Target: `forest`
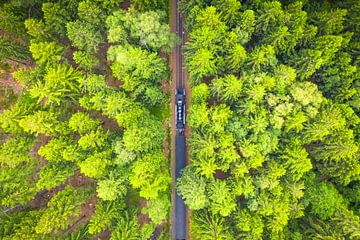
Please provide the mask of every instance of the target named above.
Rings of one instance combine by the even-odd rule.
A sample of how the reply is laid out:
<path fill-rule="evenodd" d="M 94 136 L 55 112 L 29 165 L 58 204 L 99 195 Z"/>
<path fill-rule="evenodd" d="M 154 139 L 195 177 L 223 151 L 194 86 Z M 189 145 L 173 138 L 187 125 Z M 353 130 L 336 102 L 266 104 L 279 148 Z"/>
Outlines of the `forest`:
<path fill-rule="evenodd" d="M 110 239 L 114 240 L 149 239 L 169 239 L 170 183 L 170 156 L 163 148 L 169 145 L 169 80 L 168 55 L 177 38 L 170 31 L 168 20 L 168 2 L 161 0 L 155 1 L 135 0 L 131 1 L 111 0 L 0 0 L 0 44 L 1 90 L 0 107 L 0 239 L 17 239 L 21 240 L 40 239 Z"/>
<path fill-rule="evenodd" d="M 189 237 L 195 240 L 279 239 L 310 240 L 360 240 L 360 0 L 180 0 L 180 8 L 185 21 L 187 36 L 184 53 L 191 91 L 187 117 L 190 164 L 183 169 L 181 178 L 177 179 L 176 188 L 190 210 Z M 171 72 L 169 66 L 169 56 L 172 49 L 179 41 L 169 28 L 169 0 L 0 0 L 0 240 L 63 239 L 69 240 L 102 239 L 121 240 L 170 239 L 171 219 L 171 126 Z"/>
<path fill-rule="evenodd" d="M 186 28 L 188 32 L 188 41 L 185 47 L 186 66 L 188 71 L 192 94 L 187 122 L 191 128 L 190 147 L 190 164 L 184 169 L 182 177 L 177 181 L 177 190 L 191 210 L 190 239 L 311 239 L 322 240 L 360 239 L 360 184 L 360 153 L 359 149 L 360 125 L 360 1 L 354 0 L 337 1 L 333 0 L 285 0 L 281 1 L 245 0 L 183 0 L 180 5 L 186 20 Z"/>

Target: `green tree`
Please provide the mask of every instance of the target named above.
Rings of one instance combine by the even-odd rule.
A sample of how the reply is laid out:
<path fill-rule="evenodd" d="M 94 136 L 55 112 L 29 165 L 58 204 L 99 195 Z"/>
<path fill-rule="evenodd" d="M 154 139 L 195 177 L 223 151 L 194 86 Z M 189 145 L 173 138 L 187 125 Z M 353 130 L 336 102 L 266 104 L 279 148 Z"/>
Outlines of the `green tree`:
<path fill-rule="evenodd" d="M 343 200 L 342 196 L 338 193 L 337 189 L 332 185 L 334 184 L 324 182 L 320 182 L 313 177 L 315 176 L 309 176 L 306 182 L 306 189 L 304 199 L 305 206 L 310 206 L 310 212 L 321 219 L 326 220 L 332 217 L 342 204 Z M 316 182 L 311 182 L 314 181 Z"/>
<path fill-rule="evenodd" d="M 312 165 L 311 161 L 308 157 L 308 154 L 306 150 L 301 146 L 299 141 L 296 141 L 292 143 L 287 147 L 284 150 L 285 155 L 282 155 L 281 158 L 285 161 L 284 164 L 290 171 L 291 173 L 291 177 L 294 181 L 298 181 L 302 178 L 304 174 L 312 169 Z"/>
<path fill-rule="evenodd" d="M 110 239 L 113 240 L 136 240 L 140 238 L 139 225 L 137 219 L 137 217 L 134 211 L 130 212 L 124 210 L 121 214 L 118 219 L 117 224 L 113 231 L 112 231 Z"/>
<path fill-rule="evenodd" d="M 140 189 L 140 196 L 148 199 L 157 198 L 160 193 L 168 190 L 171 179 L 168 171 L 164 167 L 165 157 L 162 151 L 156 150 L 142 155 L 141 158 L 134 162 L 131 169 L 132 175 L 131 173 L 129 179 L 132 186 L 137 189 Z"/>
<path fill-rule="evenodd" d="M 247 53 L 244 47 L 240 44 L 234 44 L 228 51 L 228 52 L 227 56 L 225 60 L 226 60 L 227 67 L 231 70 L 235 72 L 238 72 L 242 70 L 243 64 L 246 60 L 247 56 Z"/>
<path fill-rule="evenodd" d="M 36 169 L 39 162 L 35 159 L 27 164 L 21 164 L 16 167 L 12 168 L 6 167 L 2 167 L 0 173 L 0 186 L 1 206 L 10 206 L 12 207 L 18 204 L 25 205 L 29 201 L 34 198 L 37 193 L 35 185 L 35 180 L 33 176 L 36 172 Z"/>
<path fill-rule="evenodd" d="M 135 125 L 128 128 L 124 131 L 123 139 L 125 148 L 129 151 L 143 152 L 147 152 L 151 150 L 159 148 L 163 142 L 164 133 L 161 128 L 161 122 L 156 121 L 151 119 L 148 124 L 144 118 L 143 126 Z"/>
<path fill-rule="evenodd" d="M 188 167 L 185 168 L 182 172 L 181 178 L 178 178 L 176 186 L 178 193 L 184 200 L 187 205 L 193 210 L 197 210 L 205 208 L 208 204 L 208 199 L 206 191 L 206 181 L 203 177 L 196 174 L 194 167 Z"/>
<path fill-rule="evenodd" d="M 262 239 L 262 237 L 264 229 L 264 225 L 263 221 L 261 217 L 255 213 L 255 214 L 246 209 L 242 209 L 235 214 L 237 214 L 235 218 L 237 220 L 236 227 L 240 232 L 240 237 L 244 238 L 245 239 Z"/>
<path fill-rule="evenodd" d="M 99 120 L 95 120 L 90 117 L 91 116 L 87 114 L 82 112 L 77 112 L 70 117 L 69 122 L 69 127 L 74 131 L 76 131 L 80 133 L 81 134 L 83 134 L 89 131 L 94 130 L 99 126 L 100 122 Z"/>
<path fill-rule="evenodd" d="M 118 46 L 111 46 L 108 51 L 108 60 L 113 61 L 111 68 L 114 76 L 120 80 L 124 81 L 123 89 L 129 91 L 133 91 L 142 84 L 146 83 L 151 84 L 155 84 L 162 80 L 166 71 L 166 67 L 162 59 L 155 53 L 151 53 L 147 51 L 140 48 L 129 46 L 124 47 L 120 45 Z"/>
<path fill-rule="evenodd" d="M 58 121 L 55 114 L 51 112 L 41 111 L 37 111 L 32 115 L 28 115 L 23 118 L 19 121 L 19 126 L 23 128 L 25 132 L 33 133 L 36 135 L 42 134 L 49 135 L 54 135 L 56 132 L 55 127 L 58 123 Z"/>
<path fill-rule="evenodd" d="M 39 150 L 38 149 L 38 154 L 46 159 L 47 161 L 52 162 L 60 162 L 65 161 L 64 154 L 64 150 L 74 143 L 70 138 L 65 137 L 61 137 L 59 138 L 53 138 L 45 145 L 41 146 Z"/>
<path fill-rule="evenodd" d="M 209 77 L 214 75 L 217 73 L 217 69 L 215 63 L 215 56 L 209 50 L 205 49 L 200 49 L 195 52 L 195 53 L 192 57 L 192 58 L 188 60 L 187 64 L 191 78 L 191 82 L 194 86 L 200 83 L 203 77 Z"/>
<path fill-rule="evenodd" d="M 60 105 L 60 103 L 66 99 L 75 100 L 80 91 L 79 84 L 82 74 L 76 70 L 72 67 L 66 64 L 61 64 L 48 68 L 43 81 L 39 80 L 29 91 L 32 97 L 37 98 L 39 103 L 45 100 L 45 105 Z"/>
<path fill-rule="evenodd" d="M 56 44 L 56 42 L 37 42 L 33 40 L 32 39 L 29 49 L 31 51 L 32 57 L 37 61 L 35 62 L 39 65 L 46 64 L 53 65 L 59 62 L 63 59 L 64 48 L 63 47 Z"/>
<path fill-rule="evenodd" d="M 98 59 L 93 53 L 85 51 L 75 51 L 73 55 L 74 61 L 81 67 L 88 70 L 95 66 L 99 64 L 99 60 Z"/>
<path fill-rule="evenodd" d="M 25 60 L 29 59 L 30 53 L 26 47 L 20 44 L 5 38 L 1 36 L 0 39 L 0 61 L 2 62 L 6 60 L 10 60 L 21 63 L 25 64 Z"/>
<path fill-rule="evenodd" d="M 320 33 L 325 35 L 336 34 L 340 33 L 343 30 L 344 26 L 343 22 L 345 21 L 345 18 L 347 14 L 347 10 L 345 9 L 330 9 L 332 10 L 320 12 L 313 16 L 314 17 L 310 20 L 317 25 Z"/>
<path fill-rule="evenodd" d="M 163 194 L 158 197 L 159 198 L 150 199 L 147 204 L 146 208 L 142 209 L 142 213 L 148 214 L 154 224 L 160 224 L 164 221 L 163 220 L 167 218 L 171 204 L 169 197 L 167 194 Z"/>
<path fill-rule="evenodd" d="M 232 26 L 236 23 L 238 22 L 240 16 L 241 2 L 240 2 L 236 0 L 227 0 L 223 1 L 216 1 L 215 6 L 216 4 L 217 9 L 221 14 L 222 19 L 226 22 L 228 26 Z"/>
<path fill-rule="evenodd" d="M 102 127 L 98 127 L 96 130 L 92 130 L 90 131 L 86 134 L 81 136 L 79 140 L 78 141 L 79 146 L 83 149 L 85 150 L 94 149 L 100 149 L 106 145 L 107 133 L 104 133 Z"/>
<path fill-rule="evenodd" d="M 47 204 L 48 208 L 44 211 L 36 226 L 36 232 L 43 234 L 48 234 L 52 232 L 57 233 L 68 228 L 69 225 L 74 223 L 78 217 L 80 213 L 80 207 L 83 202 L 89 197 L 89 191 L 85 190 L 75 190 L 69 186 L 67 186 L 61 191 L 56 194 Z"/>
<path fill-rule="evenodd" d="M 69 163 L 48 163 L 46 166 L 41 169 L 39 174 L 41 178 L 37 181 L 36 185 L 37 189 L 42 190 L 44 189 L 49 190 L 62 184 L 66 181 L 68 177 L 72 176 L 74 173 L 75 168 L 73 164 Z"/>
<path fill-rule="evenodd" d="M 95 26 L 90 23 L 84 21 L 78 20 L 77 20 L 73 22 L 69 22 L 66 24 L 67 34 L 68 38 L 72 41 L 73 46 L 74 46 L 80 50 L 84 50 L 88 52 L 95 53 L 99 44 L 104 41 L 104 39 L 100 31 L 98 31 L 95 27 L 97 26 Z"/>
<path fill-rule="evenodd" d="M 124 203 L 121 201 L 101 201 L 96 205 L 96 209 L 89 222 L 89 234 L 94 235 L 98 234 L 102 231 L 113 226 L 113 223 L 118 216 L 120 212 L 124 209 Z"/>
<path fill-rule="evenodd" d="M 79 162 L 78 165 L 80 168 L 80 172 L 89 177 L 98 179 L 102 177 L 107 173 L 106 168 L 108 164 L 109 166 L 110 160 L 110 153 L 105 151 L 106 152 L 99 152 L 89 156 L 83 161 Z M 105 182 L 100 183 L 105 185 Z"/>
<path fill-rule="evenodd" d="M 9 139 L 0 146 L 0 162 L 1 166 L 13 168 L 21 164 L 25 164 L 30 162 L 32 159 L 30 155 L 29 156 L 29 152 L 33 145 L 33 140 L 31 137 L 21 136 L 17 136 L 10 139 Z"/>
<path fill-rule="evenodd" d="M 261 45 L 263 46 L 258 46 L 249 54 L 246 62 L 248 67 L 253 71 L 259 71 L 262 69 L 266 70 L 267 69 L 277 64 L 277 61 L 274 48 L 270 45 Z"/>
<path fill-rule="evenodd" d="M 210 184 L 209 186 L 209 190 L 210 208 L 213 213 L 214 214 L 218 214 L 218 213 L 223 216 L 227 216 L 232 213 L 235 209 L 236 205 L 235 201 L 235 197 L 232 194 L 229 187 L 227 186 L 226 181 L 217 180 L 213 180 Z"/>
<path fill-rule="evenodd" d="M 336 212 L 334 218 L 332 220 L 336 222 L 336 226 L 343 230 L 344 235 L 350 239 L 355 239 L 359 237 L 360 235 L 360 220 L 359 216 L 355 214 L 351 211 L 345 208 L 342 208 Z"/>
<path fill-rule="evenodd" d="M 126 196 L 128 185 L 125 177 L 118 176 L 114 176 L 113 172 L 110 172 L 110 176 L 104 179 L 99 180 L 97 184 L 97 191 L 98 197 L 104 200 L 111 201 L 113 201 L 118 198 L 122 198 Z"/>
<path fill-rule="evenodd" d="M 231 239 L 232 237 L 229 231 L 230 230 L 226 224 L 225 219 L 222 217 L 205 212 L 195 212 L 191 230 L 191 237 L 194 239 L 199 239 L 220 240 Z"/>
<path fill-rule="evenodd" d="M 225 101 L 235 101 L 240 98 L 243 94 L 243 83 L 240 79 L 233 75 L 226 75 L 225 77 L 217 79 L 212 81 L 212 85 L 211 88 L 212 92 L 216 97 Z"/>

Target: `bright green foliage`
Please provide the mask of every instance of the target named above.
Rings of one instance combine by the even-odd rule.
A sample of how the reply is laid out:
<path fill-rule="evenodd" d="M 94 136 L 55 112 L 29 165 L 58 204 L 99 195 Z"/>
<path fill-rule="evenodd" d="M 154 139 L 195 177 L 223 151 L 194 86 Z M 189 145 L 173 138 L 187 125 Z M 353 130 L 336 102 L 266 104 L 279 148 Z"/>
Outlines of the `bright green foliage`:
<path fill-rule="evenodd" d="M 191 60 L 189 60 L 188 66 L 189 70 L 193 75 L 191 83 L 195 85 L 199 83 L 201 78 L 208 76 L 210 76 L 216 74 L 215 58 L 214 56 L 209 50 L 205 49 L 199 49 L 193 56 Z"/>
<path fill-rule="evenodd" d="M 210 93 L 209 87 L 204 83 L 202 83 L 192 88 L 192 96 L 191 100 L 193 104 L 199 104 L 203 102 L 205 102 L 209 99 Z"/>
<path fill-rule="evenodd" d="M 36 102 L 31 98 L 29 94 L 24 94 L 20 96 L 19 97 L 16 103 L 12 105 L 11 109 L 7 109 L 1 114 L 0 115 L 0 119 L 1 127 L 5 132 L 15 134 L 19 134 L 24 132 L 23 128 L 19 126 L 19 122 L 22 118 L 28 114 L 32 114 L 34 110 L 36 110 L 37 109 Z"/>
<path fill-rule="evenodd" d="M 125 148 L 129 151 L 134 151 L 138 152 L 143 151 L 149 151 L 157 148 L 162 145 L 164 135 L 159 122 L 151 121 L 147 124 L 145 121 L 143 127 L 137 126 L 133 126 L 127 129 L 124 133 L 123 139 Z"/>
<path fill-rule="evenodd" d="M 116 154 L 116 158 L 114 159 L 114 163 L 119 166 L 121 167 L 125 165 L 126 165 L 134 160 L 135 160 L 136 156 L 135 152 L 126 150 L 122 141 L 116 141 L 113 147 L 113 149 Z"/>
<path fill-rule="evenodd" d="M 206 186 L 206 182 L 205 178 L 196 174 L 194 169 L 190 167 L 186 167 L 182 173 L 182 177 L 177 180 L 177 184 L 176 186 L 178 190 L 178 194 L 183 198 L 185 202 L 191 209 L 196 210 L 202 209 L 208 205 L 208 199 L 205 188 Z"/>
<path fill-rule="evenodd" d="M 42 8 L 42 10 L 44 14 L 44 20 L 46 25 L 48 29 L 56 35 L 62 38 L 65 37 L 66 32 L 65 28 L 66 24 L 70 19 L 69 12 L 64 9 L 60 4 L 56 3 L 43 3 Z"/>
<path fill-rule="evenodd" d="M 135 240 L 139 239 L 140 235 L 140 233 L 138 229 L 139 227 L 136 214 L 134 212 L 122 211 L 124 212 L 120 212 L 121 216 L 119 216 L 117 224 L 115 228 L 112 232 L 110 239 L 113 240 Z"/>
<path fill-rule="evenodd" d="M 30 18 L 26 19 L 25 23 L 25 27 L 27 28 L 29 34 L 35 39 L 41 41 L 53 40 L 58 39 L 62 39 L 66 37 L 66 23 L 70 21 L 71 17 L 71 12 L 66 9 L 63 4 L 47 2 L 42 4 L 43 19 L 39 20 L 34 18 Z"/>
<path fill-rule="evenodd" d="M 91 53 L 83 51 L 75 51 L 73 55 L 74 61 L 81 67 L 85 69 L 90 69 L 94 66 L 98 64 L 99 62 L 95 55 L 94 55 Z"/>
<path fill-rule="evenodd" d="M 147 81 L 150 83 L 155 83 L 161 80 L 165 73 L 165 67 L 161 58 L 154 53 L 150 53 L 140 48 L 135 48 L 131 46 L 126 47 L 120 46 L 115 47 L 111 47 L 108 52 L 108 59 L 114 62 L 112 66 L 112 70 L 115 77 L 124 82 L 123 88 L 128 91 L 133 91 L 140 83 L 144 84 L 139 80 Z"/>
<path fill-rule="evenodd" d="M 349 225 L 352 220 L 357 227 L 356 219 L 348 214 L 343 218 L 352 219 L 341 225 L 333 217 L 341 208 L 354 210 L 356 200 L 348 194 L 342 196 L 343 188 L 353 189 L 360 177 L 359 152 L 359 92 L 357 68 L 358 63 L 359 31 L 356 13 L 360 5 L 355 1 L 238 1 L 234 0 L 218 1 L 194 1 L 181 1 L 180 6 L 188 33 L 188 42 L 185 48 L 185 60 L 192 87 L 191 105 L 188 111 L 188 125 L 192 128 L 189 141 L 191 163 L 178 182 L 180 193 L 192 210 L 202 209 L 210 213 L 226 216 L 226 221 L 222 222 L 229 236 L 221 237 L 194 235 L 195 239 L 345 239 L 356 236 L 357 232 Z M 198 224 L 194 221 L 191 229 L 208 229 L 209 222 Z M 193 205 L 197 198 L 206 199 L 200 206 Z M 203 179 L 202 185 L 194 184 Z"/>
<path fill-rule="evenodd" d="M 299 142 L 294 142 L 296 143 L 292 143 L 289 147 L 284 150 L 285 155 L 284 155 L 280 157 L 285 161 L 284 164 L 289 170 L 292 174 L 292 178 L 295 182 L 296 181 L 300 180 L 304 174 L 305 173 L 312 169 L 312 165 L 310 159 L 308 158 L 308 154 L 305 149 L 301 146 Z"/>
<path fill-rule="evenodd" d="M 222 20 L 226 22 L 229 26 L 233 26 L 239 19 L 240 15 L 241 4 L 239 1 L 235 0 L 225 0 L 223 1 L 216 1 L 216 3 L 215 5 L 217 8 L 221 13 Z"/>
<path fill-rule="evenodd" d="M 276 65 L 277 61 L 275 54 L 274 48 L 270 45 L 261 45 L 263 46 L 256 47 L 249 55 L 247 59 L 247 66 L 253 71 L 258 71 L 267 69 L 272 66 Z"/>
<path fill-rule="evenodd" d="M 93 178 L 100 178 L 106 175 L 106 168 L 110 161 L 109 157 L 110 159 L 109 152 L 99 152 L 87 157 L 84 161 L 77 163 L 80 168 L 80 172 L 84 174 L 86 176 Z"/>
<path fill-rule="evenodd" d="M 235 101 L 240 97 L 243 95 L 243 88 L 242 90 L 243 85 L 242 81 L 235 76 L 233 75 L 228 75 L 223 78 L 221 78 L 217 79 L 212 82 L 212 89 L 211 89 L 213 93 L 216 97 L 225 101 Z"/>
<path fill-rule="evenodd" d="M 114 176 L 113 172 L 110 172 L 110 176 L 109 177 L 105 179 L 99 180 L 97 188 L 97 191 L 98 197 L 104 200 L 112 201 L 118 198 L 122 198 L 126 195 L 127 191 L 127 182 L 125 177 Z"/>
<path fill-rule="evenodd" d="M 78 7 L 78 14 L 80 19 L 94 26 L 99 26 L 101 29 L 98 30 L 103 30 L 104 26 L 100 26 L 104 23 L 105 17 L 105 15 L 103 9 L 99 5 L 97 2 L 103 2 L 103 5 L 113 5 L 115 4 L 110 2 L 112 1 L 113 2 L 117 2 L 113 0 L 105 1 L 101 1 L 98 0 L 94 1 L 83 1 L 79 2 Z"/>
<path fill-rule="evenodd" d="M 194 219 L 192 223 L 191 234 L 192 239 L 200 240 L 201 239 L 218 240 L 222 240 L 229 239 L 231 235 L 228 228 L 225 223 L 225 219 L 216 215 L 213 215 L 209 213 L 203 212 L 195 212 L 193 219 Z"/>
<path fill-rule="evenodd" d="M 21 164 L 14 168 L 2 167 L 0 173 L 0 186 L 1 205 L 6 206 L 14 206 L 18 204 L 24 205 L 30 200 L 34 198 L 37 193 L 33 176 L 35 174 L 38 161 L 34 160 L 26 164 Z"/>
<path fill-rule="evenodd" d="M 105 77 L 101 75 L 92 74 L 88 74 L 86 78 L 82 78 L 81 81 L 81 86 L 84 91 L 88 92 L 93 94 L 97 92 L 102 92 L 106 90 L 107 90 L 108 86 L 107 86 L 105 81 Z"/>
<path fill-rule="evenodd" d="M 157 198 L 161 192 L 165 192 L 169 188 L 169 184 L 171 180 L 169 173 L 164 166 L 165 158 L 162 151 L 158 150 L 143 155 L 133 164 L 132 168 L 132 172 L 129 178 L 131 185 L 135 188 L 140 190 L 140 196 L 148 199 L 152 199 Z"/>
<path fill-rule="evenodd" d="M 103 131 L 101 127 L 98 127 L 96 131 L 94 130 L 92 130 L 86 134 L 81 136 L 81 137 L 78 141 L 79 146 L 84 150 L 89 149 L 101 148 L 105 145 L 107 136 Z"/>
<path fill-rule="evenodd" d="M 129 33 L 129 37 L 137 42 L 141 45 L 152 50 L 156 50 L 163 49 L 169 51 L 176 41 L 175 37 L 169 30 L 169 25 L 162 23 L 162 13 L 150 11 L 142 13 L 139 13 L 131 10 L 126 12 L 122 11 L 114 12 L 114 14 L 108 18 L 106 22 L 109 29 L 109 38 L 110 42 L 122 42 L 126 41 L 126 29 Z"/>
<path fill-rule="evenodd" d="M 336 189 L 333 184 L 329 183 L 314 181 L 316 182 L 312 183 L 310 178 L 306 184 L 306 188 L 304 200 L 305 204 L 311 208 L 311 213 L 323 220 L 328 219 L 333 216 L 335 212 L 339 209 L 343 201 L 343 199 Z"/>
<path fill-rule="evenodd" d="M 38 43 L 33 40 L 32 39 L 29 49 L 31 52 L 33 57 L 38 65 L 46 64 L 46 63 L 50 65 L 58 63 L 64 57 L 62 57 L 64 49 L 64 48 L 58 45 L 54 42 L 40 42 Z"/>
<path fill-rule="evenodd" d="M 37 111 L 32 115 L 28 115 L 20 120 L 19 122 L 19 126 L 23 128 L 25 132 L 34 133 L 32 134 L 38 135 L 40 134 L 51 135 L 55 134 L 55 127 L 57 123 L 58 125 L 58 121 L 54 113 L 42 111 Z"/>
<path fill-rule="evenodd" d="M 44 101 L 46 105 L 59 105 L 63 100 L 68 99 L 75 100 L 80 90 L 78 85 L 82 77 L 81 73 L 70 66 L 65 64 L 61 64 L 47 69 L 47 73 L 44 77 L 43 81 L 39 80 L 29 91 L 32 97 L 38 99 L 38 103 Z"/>
<path fill-rule="evenodd" d="M 77 48 L 81 50 L 86 50 L 92 52 L 96 52 L 97 47 L 102 41 L 103 43 L 103 37 L 99 31 L 97 30 L 89 23 L 77 20 L 78 21 L 66 23 L 68 24 L 66 25 L 67 31 L 67 35 L 72 42 L 73 45 Z"/>
<path fill-rule="evenodd" d="M 41 239 L 84 239 L 102 237 L 104 233 L 111 239 L 150 239 L 155 232 L 157 239 L 169 239 L 168 229 L 157 226 L 168 222 L 170 206 L 170 188 L 171 182 L 169 160 L 163 149 L 168 140 L 163 127 L 169 118 L 168 95 L 163 88 L 169 80 L 168 53 L 177 41 L 168 24 L 168 4 L 163 1 L 137 1 L 140 10 L 134 5 L 127 9 L 127 3 L 121 4 L 124 0 L 63 0 L 59 1 L 23 0 L 11 0 L 0 3 L 0 27 L 2 36 L 0 40 L 0 59 L 6 86 L 2 92 L 14 88 L 0 97 L 0 199 L 1 206 L 0 239 L 36 240 Z M 150 222 L 140 222 L 141 217 L 149 217 Z M 146 199 L 146 204 L 141 204 L 141 198 Z M 153 11 L 141 11 L 149 8 Z"/>
<path fill-rule="evenodd" d="M 39 151 L 38 149 L 38 154 L 46 159 L 47 161 L 52 162 L 61 162 L 65 160 L 64 157 L 64 150 L 74 143 L 70 139 L 63 137 L 59 137 L 61 138 L 53 138 L 45 145 L 40 147 Z"/>
<path fill-rule="evenodd" d="M 74 166 L 70 163 L 50 163 L 46 165 L 45 166 L 45 167 L 40 170 L 40 178 L 37 182 L 36 185 L 37 189 L 41 190 L 45 189 L 49 190 L 62 184 L 66 181 L 67 178 L 74 174 L 74 170 L 75 170 Z"/>
<path fill-rule="evenodd" d="M 32 18 L 28 18 L 24 23 L 27 30 L 27 32 L 30 36 L 39 41 L 46 41 L 52 38 L 50 33 L 49 33 L 47 28 L 43 20 L 37 21 L 36 19 Z"/>
<path fill-rule="evenodd" d="M 96 205 L 96 209 L 94 214 L 90 220 L 89 223 L 89 230 L 88 230 L 91 235 L 95 235 L 106 229 L 111 227 L 115 218 L 117 218 L 120 212 L 124 207 L 122 202 L 112 201 L 101 201 Z"/>
<path fill-rule="evenodd" d="M 240 236 L 245 239 L 262 239 L 264 224 L 260 216 L 249 211 L 245 209 L 241 209 L 237 214 L 236 218 L 238 222 L 236 223 L 236 227 L 240 232 Z"/>
<path fill-rule="evenodd" d="M 218 213 L 223 216 L 227 216 L 232 212 L 234 211 L 236 206 L 234 197 L 231 193 L 229 188 L 226 184 L 226 181 L 215 180 L 210 183 L 209 190 L 210 207 L 213 212 L 213 214 L 217 214 Z"/>
<path fill-rule="evenodd" d="M 15 138 L 11 138 L 1 145 L 0 150 L 0 162 L 1 166 L 3 166 L 13 168 L 21 164 L 27 163 L 31 161 L 32 159 L 29 154 L 30 148 L 32 147 L 33 143 L 33 142 L 32 138 L 26 137 L 20 137 L 20 136 Z"/>
<path fill-rule="evenodd" d="M 247 53 L 244 47 L 240 44 L 233 44 L 229 50 L 226 60 L 227 65 L 232 71 L 236 72 L 240 71 L 246 59 L 247 55 Z"/>
<path fill-rule="evenodd" d="M 43 213 L 37 224 L 36 229 L 36 233 L 47 234 L 53 232 L 57 233 L 59 231 L 67 229 L 68 225 L 75 222 L 80 213 L 80 206 L 85 199 L 89 197 L 89 192 L 85 190 L 75 190 L 68 186 L 61 191 L 56 194 L 48 203 L 48 207 Z"/>
<path fill-rule="evenodd" d="M 78 133 L 83 134 L 87 132 L 95 129 L 99 126 L 100 122 L 99 120 L 95 120 L 91 118 L 88 114 L 80 112 L 76 112 L 78 113 L 73 114 L 69 120 L 69 126 L 73 131 L 77 131 Z"/>
<path fill-rule="evenodd" d="M 252 34 L 254 33 L 255 27 L 255 14 L 253 10 L 249 10 L 249 9 L 241 13 L 240 14 L 240 20 L 236 28 L 235 27 L 235 31 L 238 37 L 240 43 L 243 44 L 247 43 L 251 38 Z"/>
<path fill-rule="evenodd" d="M 168 217 L 168 213 L 171 206 L 171 203 L 169 198 L 170 197 L 165 194 L 163 194 L 157 198 L 151 199 L 147 202 L 148 206 L 141 211 L 145 214 L 148 214 L 152 221 L 156 224 L 161 224 L 165 218 L 166 219 Z"/>

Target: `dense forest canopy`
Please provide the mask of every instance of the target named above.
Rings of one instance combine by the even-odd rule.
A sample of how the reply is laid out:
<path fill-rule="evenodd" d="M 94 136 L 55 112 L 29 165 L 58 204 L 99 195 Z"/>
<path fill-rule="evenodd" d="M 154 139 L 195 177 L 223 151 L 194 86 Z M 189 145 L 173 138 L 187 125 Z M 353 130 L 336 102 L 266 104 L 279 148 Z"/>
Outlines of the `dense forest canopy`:
<path fill-rule="evenodd" d="M 152 236 L 161 239 L 169 239 L 170 182 L 169 156 L 163 152 L 168 133 L 167 124 L 169 116 L 169 97 L 167 88 L 162 88 L 170 80 L 166 56 L 177 40 L 170 32 L 168 21 L 168 1 L 154 1 L 88 0 L 31 1 L 12 0 L 0 2 L 0 58 L 1 68 L 4 72 L 1 90 L 7 96 L 1 97 L 0 134 L 0 239 L 89 239 L 94 237 L 104 239 L 148 239 Z M 3 84 L 7 80 L 14 83 L 15 92 Z"/>
<path fill-rule="evenodd" d="M 339 1 L 314 1 L 210 0 L 183 0 L 180 6 L 185 17 L 189 40 L 185 47 L 186 65 L 189 72 L 192 91 L 188 122 L 191 128 L 190 147 L 191 164 L 184 169 L 183 175 L 177 182 L 178 191 L 192 211 L 191 239 L 356 239 L 360 238 L 359 206 L 360 154 L 359 147 L 360 127 L 359 48 L 360 39 L 359 24 L 360 2 L 355 0 Z"/>
<path fill-rule="evenodd" d="M 183 46 L 191 89 L 187 123 L 189 128 L 190 163 L 183 171 L 176 185 L 179 194 L 191 210 L 189 230 L 191 239 L 211 240 L 258 239 L 360 239 L 360 233 L 360 144 L 360 1 L 354 0 L 182 0 L 179 5 L 185 21 L 188 42 Z M 169 2 L 164 0 L 2 0 L 0 7 L 0 239 L 112 239 L 117 240 L 170 239 L 171 178 L 170 173 L 170 104 L 168 54 L 178 41 L 169 28 Z"/>

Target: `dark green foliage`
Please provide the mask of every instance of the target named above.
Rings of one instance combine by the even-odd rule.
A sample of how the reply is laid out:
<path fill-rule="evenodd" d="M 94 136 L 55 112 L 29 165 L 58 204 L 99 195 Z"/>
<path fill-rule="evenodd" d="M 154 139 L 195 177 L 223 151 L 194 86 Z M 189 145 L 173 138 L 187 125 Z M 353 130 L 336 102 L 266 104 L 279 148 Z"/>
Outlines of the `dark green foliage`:
<path fill-rule="evenodd" d="M 6 60 L 11 60 L 15 61 L 22 62 L 29 58 L 30 54 L 30 53 L 26 47 L 18 43 L 12 41 L 3 37 L 0 37 L 0 61 L 2 62 Z"/>
<path fill-rule="evenodd" d="M 306 189 L 304 197 L 304 201 L 305 205 L 309 205 L 309 208 L 311 208 L 311 213 L 323 220 L 328 219 L 333 216 L 335 212 L 339 209 L 343 200 L 341 196 L 333 185 L 330 183 L 318 182 L 313 176 L 308 178 L 306 186 Z"/>

